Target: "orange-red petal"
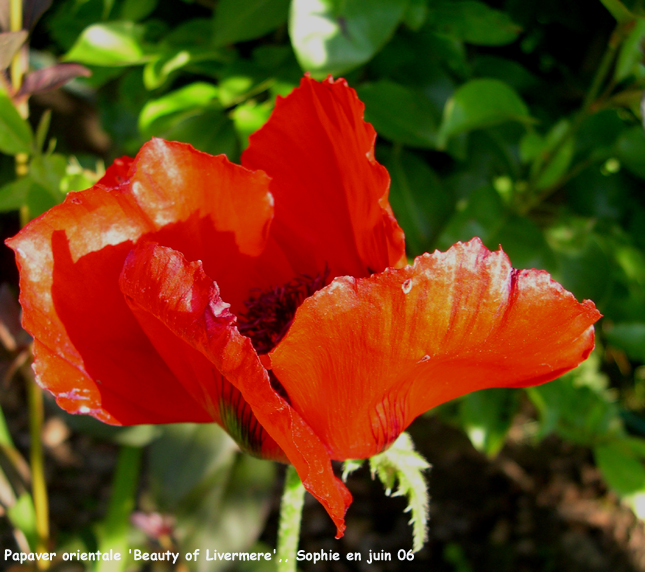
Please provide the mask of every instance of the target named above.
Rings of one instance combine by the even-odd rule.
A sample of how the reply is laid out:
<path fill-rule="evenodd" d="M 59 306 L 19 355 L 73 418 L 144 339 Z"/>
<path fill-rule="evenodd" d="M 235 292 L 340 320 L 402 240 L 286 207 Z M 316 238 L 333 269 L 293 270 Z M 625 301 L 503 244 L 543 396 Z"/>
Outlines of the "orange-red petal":
<path fill-rule="evenodd" d="M 125 182 L 129 178 L 130 172 L 130 168 L 135 160 L 132 157 L 125 156 L 116 159 L 107 169 L 105 173 L 97 183 L 109 188 L 115 187 Z"/>
<path fill-rule="evenodd" d="M 594 345 L 593 323 L 601 317 L 591 301 L 579 303 L 544 271 L 512 269 L 505 253 L 488 251 L 477 238 L 466 244 L 458 243 L 445 253 L 427 254 L 417 258 L 413 266 L 383 272 L 366 279 L 340 278 L 302 303 L 287 335 L 270 355 L 272 368 L 288 394 L 292 405 L 331 451 L 333 459 L 368 457 L 388 446 L 419 414 L 448 400 L 486 387 L 520 387 L 542 383 L 560 376 L 587 358 Z"/>
<path fill-rule="evenodd" d="M 188 262 L 180 252 L 149 243 L 140 246 L 129 255 L 121 277 L 121 288 L 131 307 L 136 309 L 138 315 L 147 314 L 164 325 L 172 333 L 208 358 L 222 376 L 239 390 L 262 426 L 282 449 L 297 470 L 305 486 L 325 507 L 334 521 L 341 536 L 344 529 L 344 514 L 351 500 L 349 493 L 342 483 L 334 476 L 326 449 L 307 424 L 271 386 L 269 377 L 249 339 L 238 332 L 235 317 L 220 296 L 218 286 L 204 273 L 201 262 Z"/>
<path fill-rule="evenodd" d="M 213 297 L 219 297 L 219 290 L 216 284 L 201 271 L 201 262 L 187 264 L 184 258 L 172 249 L 160 247 L 155 243 L 145 243 L 132 250 L 126 259 L 119 283 L 128 305 L 148 338 L 170 369 L 195 401 L 210 414 L 212 420 L 221 424 L 246 452 L 262 458 L 286 461 L 285 455 L 258 422 L 250 407 L 238 391 L 202 353 L 172 331 L 149 309 L 160 310 L 169 314 L 184 312 L 186 307 L 203 309 Z"/>
<path fill-rule="evenodd" d="M 128 169 L 126 182 L 110 190 L 102 183 L 86 191 L 69 194 L 64 202 L 30 223 L 7 243 L 14 249 L 21 272 L 20 285 L 24 327 L 37 339 L 35 369 L 39 383 L 51 391 L 63 407 L 72 412 L 88 412 L 109 422 L 125 424 L 213 420 L 208 411 L 199 405 L 174 375 L 138 324 L 119 290 L 118 280 L 125 258 L 136 242 L 147 237 L 184 251 L 191 259 L 201 258 L 223 282 L 239 305 L 251 286 L 257 258 L 266 244 L 273 211 L 267 176 L 230 164 L 224 156 L 214 157 L 198 152 L 188 145 L 155 140 L 145 145 Z M 120 166 L 113 173 L 124 173 Z"/>
<path fill-rule="evenodd" d="M 388 202 L 389 176 L 385 168 L 374 160 L 375 130 L 363 120 L 364 106 L 345 80 L 334 81 L 330 78 L 320 83 L 306 76 L 298 87 L 286 99 L 279 99 L 271 117 L 264 127 L 250 137 L 250 147 L 242 155 L 242 164 L 252 169 L 263 169 L 272 179 L 271 190 L 276 200 L 276 214 L 272 234 L 288 256 L 296 272 L 315 275 L 327 266 L 333 275 L 366 276 L 390 266 L 402 266 L 405 262 L 404 235 L 393 216 Z"/>

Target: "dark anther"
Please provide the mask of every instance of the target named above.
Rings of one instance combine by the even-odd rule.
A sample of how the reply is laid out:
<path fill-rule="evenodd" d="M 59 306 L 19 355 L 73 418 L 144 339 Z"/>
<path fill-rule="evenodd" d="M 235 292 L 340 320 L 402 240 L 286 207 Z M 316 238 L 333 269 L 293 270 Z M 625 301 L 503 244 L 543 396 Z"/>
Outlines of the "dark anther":
<path fill-rule="evenodd" d="M 238 329 L 244 335 L 250 338 L 258 354 L 265 354 L 272 350 L 286 334 L 293 320 L 297 309 L 304 300 L 326 285 L 330 270 L 326 267 L 323 272 L 313 277 L 308 275 L 302 275 L 281 286 L 276 286 L 265 291 L 253 290 L 252 295 L 245 303 L 247 309 L 238 319 Z"/>

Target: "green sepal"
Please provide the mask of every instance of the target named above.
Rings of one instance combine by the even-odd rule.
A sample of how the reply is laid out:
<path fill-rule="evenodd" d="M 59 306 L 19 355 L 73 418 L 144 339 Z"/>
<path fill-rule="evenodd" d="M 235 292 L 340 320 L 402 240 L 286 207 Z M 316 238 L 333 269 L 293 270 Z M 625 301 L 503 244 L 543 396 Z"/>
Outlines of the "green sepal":
<path fill-rule="evenodd" d="M 387 496 L 406 496 L 409 504 L 406 511 L 411 513 L 410 523 L 413 528 L 413 552 L 419 552 L 427 539 L 427 526 L 429 515 L 429 496 L 426 482 L 423 472 L 432 466 L 415 450 L 412 440 L 407 433 L 402 433 L 392 445 L 385 451 L 370 458 L 369 463 L 373 479 L 377 475 L 385 488 Z M 363 465 L 364 460 L 347 460 L 343 466 L 343 479 Z"/>

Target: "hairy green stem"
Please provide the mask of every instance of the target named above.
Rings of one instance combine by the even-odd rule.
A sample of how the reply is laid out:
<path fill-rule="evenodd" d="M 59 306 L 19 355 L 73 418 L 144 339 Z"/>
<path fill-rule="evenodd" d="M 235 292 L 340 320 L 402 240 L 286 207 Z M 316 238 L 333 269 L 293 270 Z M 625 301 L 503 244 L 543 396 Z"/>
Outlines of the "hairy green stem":
<path fill-rule="evenodd" d="M 286 472 L 284 489 L 281 503 L 278 536 L 278 559 L 277 568 L 278 572 L 296 572 L 296 556 L 299 540 L 305 489 L 294 467 L 289 465 Z"/>

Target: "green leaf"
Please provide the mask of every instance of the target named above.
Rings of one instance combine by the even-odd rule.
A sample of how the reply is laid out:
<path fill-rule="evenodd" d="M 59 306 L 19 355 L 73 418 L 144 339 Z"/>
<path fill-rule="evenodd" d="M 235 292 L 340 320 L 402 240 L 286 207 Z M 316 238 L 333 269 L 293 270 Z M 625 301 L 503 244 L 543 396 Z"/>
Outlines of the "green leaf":
<path fill-rule="evenodd" d="M 263 527 L 274 482 L 275 471 L 272 463 L 239 454 L 236 445 L 220 427 L 214 424 L 177 424 L 162 427 L 163 436 L 150 447 L 150 475 L 152 499 L 161 511 L 171 511 L 176 517 L 176 532 L 183 550 L 190 551 L 206 547 L 224 552 L 246 551 L 256 539 Z M 198 572 L 215 571 L 230 563 L 208 562 L 202 559 L 195 568 Z"/>
<path fill-rule="evenodd" d="M 4 212 L 18 210 L 23 206 L 28 206 L 30 219 L 38 216 L 57 204 L 62 200 L 63 196 L 59 193 L 54 194 L 51 190 L 45 187 L 34 179 L 32 173 L 30 173 L 0 188 L 0 212 Z"/>
<path fill-rule="evenodd" d="M 31 146 L 33 135 L 31 128 L 27 121 L 22 118 L 14 106 L 11 100 L 4 92 L 0 91 L 0 152 L 10 155 L 14 155 L 20 153 L 29 153 L 31 150 Z"/>
<path fill-rule="evenodd" d="M 503 81 L 509 85 L 519 93 L 528 92 L 533 89 L 538 85 L 540 80 L 519 63 L 513 60 L 487 54 L 478 54 L 475 58 L 472 64 L 473 67 L 472 72 L 475 77 L 484 77 L 497 79 Z"/>
<path fill-rule="evenodd" d="M 508 44 L 514 41 L 523 29 L 512 21 L 508 14 L 492 8 L 481 2 L 474 0 L 439 0 L 431 3 L 427 22 L 428 26 L 441 33 L 455 37 L 467 43 L 478 45 L 493 46 L 499 46 Z"/>
<path fill-rule="evenodd" d="M 554 272 L 557 267 L 556 257 L 551 249 L 541 228 L 532 219 L 512 214 L 497 231 L 486 240 L 491 249 L 500 245 L 508 255 L 514 268 L 525 269 L 536 268 Z"/>
<path fill-rule="evenodd" d="M 218 425 L 182 424 L 175 424 L 161 427 L 161 437 L 154 441 L 150 447 L 149 466 L 152 493 L 159 507 L 163 510 L 174 510 L 181 504 L 191 504 L 198 501 L 198 491 L 208 488 L 219 479 L 221 474 L 229 471 L 234 461 L 236 447 L 233 441 Z"/>
<path fill-rule="evenodd" d="M 273 108 L 273 104 L 270 101 L 259 104 L 252 99 L 236 107 L 231 114 L 235 129 L 240 139 L 242 150 L 247 149 L 249 142 L 249 136 L 259 129 L 265 124 L 269 117 Z"/>
<path fill-rule="evenodd" d="M 141 448 L 124 446 L 120 449 L 112 485 L 112 490 L 107 514 L 101 523 L 98 535 L 99 540 L 98 547 L 101 552 L 107 552 L 112 551 L 124 554 L 128 551 L 128 534 L 130 527 L 130 516 L 136 505 L 136 498 L 141 460 Z M 100 560 L 95 568 L 96 572 L 119 572 L 125 569 L 128 560 L 123 558 L 119 560 Z"/>
<path fill-rule="evenodd" d="M 616 20 L 620 23 L 627 23 L 633 20 L 637 17 L 641 17 L 645 16 L 645 5 L 643 0 L 600 0 L 603 4 Z"/>
<path fill-rule="evenodd" d="M 596 305 L 602 307 L 610 296 L 615 281 L 612 263 L 607 246 L 601 235 L 594 232 L 589 220 L 571 218 L 553 226 L 546 231 L 547 240 L 556 256 L 558 270 L 552 274 L 554 278 L 579 299 L 592 299 Z"/>
<path fill-rule="evenodd" d="M 15 503 L 6 509 L 7 516 L 13 525 L 24 533 L 30 547 L 35 550 L 38 544 L 38 536 L 35 509 L 31 495 L 27 492 L 23 492 L 16 499 Z"/>
<path fill-rule="evenodd" d="M 607 338 L 610 343 L 626 351 L 629 357 L 637 361 L 645 362 L 645 323 L 638 322 L 636 323 L 623 323 L 614 325 L 607 333 Z"/>
<path fill-rule="evenodd" d="M 132 21 L 136 22 L 142 20 L 148 16 L 154 11 L 158 4 L 158 0 L 125 0 L 121 6 L 120 15 L 120 19 L 126 21 Z"/>
<path fill-rule="evenodd" d="M 615 149 L 616 156 L 625 167 L 631 172 L 642 179 L 645 179 L 645 134 L 642 126 L 638 125 L 624 130 L 617 140 Z"/>
<path fill-rule="evenodd" d="M 642 43 L 645 38 L 645 19 L 638 19 L 634 24 L 633 28 L 620 47 L 619 55 L 614 70 L 614 81 L 618 83 L 622 81 L 634 73 L 635 69 L 643 60 L 643 54 Z"/>
<path fill-rule="evenodd" d="M 200 493 L 194 506 L 179 506 L 177 516 L 177 532 L 182 541 L 182 548 L 188 552 L 207 547 L 224 552 L 248 552 L 259 536 L 265 526 L 274 489 L 276 471 L 273 463 L 243 454 L 236 454 L 232 466 L 223 479 L 219 479 Z M 195 568 L 199 572 L 214 572 L 225 569 L 230 571 L 230 562 L 207 562 L 203 559 Z"/>
<path fill-rule="evenodd" d="M 606 109 L 595 113 L 583 120 L 576 134 L 576 145 L 575 154 L 580 157 L 587 157 L 592 161 L 603 161 L 616 156 L 616 146 L 618 138 L 625 132 L 625 124 L 619 115 L 620 111 L 615 109 Z"/>
<path fill-rule="evenodd" d="M 149 130 L 153 136 L 157 136 L 169 140 L 174 140 L 189 143 L 199 150 L 213 155 L 226 154 L 230 160 L 235 161 L 239 154 L 239 145 L 233 122 L 217 105 L 202 110 L 194 109 L 182 114 L 169 118 L 163 127 L 158 123 L 152 126 Z"/>
<path fill-rule="evenodd" d="M 545 189 L 550 187 L 558 182 L 562 176 L 566 174 L 573 158 L 575 144 L 574 140 L 570 138 L 557 148 L 553 157 L 548 164 L 540 174 L 535 183 L 535 189 Z"/>
<path fill-rule="evenodd" d="M 226 58 L 220 51 L 209 48 L 195 47 L 187 47 L 183 49 L 172 47 L 165 49 L 152 60 L 147 63 L 144 67 L 143 79 L 146 89 L 151 90 L 157 89 L 164 85 L 171 77 L 173 73 L 188 66 L 198 64 L 204 62 L 221 62 Z"/>
<path fill-rule="evenodd" d="M 34 154 L 41 154 L 45 148 L 45 144 L 47 135 L 49 131 L 50 124 L 51 118 L 51 110 L 47 109 L 42 115 L 38 124 L 35 136 L 34 147 Z"/>
<path fill-rule="evenodd" d="M 245 61 L 232 62 L 233 63 L 225 68 L 221 75 L 219 85 L 220 93 L 219 97 L 221 102 L 224 107 L 228 107 L 242 102 L 247 99 L 268 89 L 274 80 L 271 73 L 261 69 L 253 63 Z"/>
<path fill-rule="evenodd" d="M 216 46 L 223 46 L 261 37 L 287 22 L 289 11 L 289 0 L 220 0 L 217 5 L 214 18 L 214 36 L 213 41 Z"/>
<path fill-rule="evenodd" d="M 15 448 L 9 432 L 4 414 L 0 407 L 0 504 L 5 510 L 11 525 L 22 532 L 26 537 L 28 545 L 33 549 L 38 545 L 38 535 L 35 510 L 32 498 L 26 488 L 25 477 L 29 478 L 29 467 L 23 457 Z"/>
<path fill-rule="evenodd" d="M 459 407 L 460 421 L 474 447 L 479 451 L 486 454 L 490 458 L 494 458 L 499 452 L 503 446 L 514 416 L 519 406 L 519 394 L 516 390 L 504 388 L 493 388 L 472 393 L 464 397 L 460 402 Z"/>
<path fill-rule="evenodd" d="M 29 176 L 24 176 L 13 181 L 5 185 L 0 188 L 0 212 L 5 212 L 19 210 L 22 206 L 26 204 L 28 194 L 33 183 Z"/>
<path fill-rule="evenodd" d="M 593 451 L 596 462 L 608 485 L 623 497 L 645 492 L 645 468 L 635 452 L 625 439 L 616 439 L 607 444 L 596 446 Z"/>
<path fill-rule="evenodd" d="M 174 50 L 170 52 L 161 54 L 153 60 L 147 63 L 144 68 L 143 79 L 146 89 L 153 90 L 163 86 L 169 78 L 172 73 L 184 67 L 191 62 L 192 54 L 187 50 L 182 50 L 178 51 Z"/>
<path fill-rule="evenodd" d="M 406 0 L 345 0 L 341 3 L 330 0 L 292 0 L 289 27 L 291 41 L 299 63 L 303 70 L 312 72 L 313 77 L 322 78 L 329 74 L 337 75 L 345 73 L 369 61 L 383 46 L 390 38 L 404 15 L 406 6 Z"/>
<path fill-rule="evenodd" d="M 628 281 L 634 284 L 639 288 L 645 286 L 645 252 L 638 248 L 630 244 L 616 244 L 614 247 L 614 258 L 619 265 L 625 276 Z"/>
<path fill-rule="evenodd" d="M 411 29 L 418 32 L 425 22 L 428 16 L 428 0 L 409 0 L 403 18 L 404 23 Z"/>
<path fill-rule="evenodd" d="M 447 249 L 455 243 L 459 241 L 465 242 L 474 237 L 478 237 L 486 244 L 490 245 L 490 241 L 499 231 L 506 222 L 508 217 L 508 212 L 501 198 L 492 186 L 488 185 L 478 189 L 472 193 L 468 200 L 463 200 L 458 203 L 456 212 L 451 218 L 440 236 L 437 243 L 438 249 Z"/>
<path fill-rule="evenodd" d="M 189 143 L 201 151 L 215 155 L 225 153 L 232 161 L 237 157 L 239 147 L 233 122 L 224 114 L 218 101 L 219 89 L 207 83 L 196 82 L 155 100 L 148 102 L 143 108 L 139 117 L 139 127 L 145 137 L 161 137 L 169 140 Z"/>
<path fill-rule="evenodd" d="M 391 495 L 394 488 L 398 487 L 392 496 L 406 496 L 409 503 L 407 510 L 412 513 L 410 523 L 413 528 L 413 547 L 414 553 L 420 551 L 427 539 L 427 526 L 429 506 L 429 498 L 426 483 L 423 472 L 431 467 L 420 454 L 415 451 L 411 438 L 407 433 L 402 433 L 397 439 L 386 451 L 370 458 L 370 467 L 373 476 L 378 476 L 386 490 L 386 495 Z"/>
<path fill-rule="evenodd" d="M 50 155 L 39 155 L 34 157 L 31 162 L 29 167 L 30 171 L 29 174 L 34 181 L 49 191 L 53 198 L 59 202 L 63 200 L 64 196 L 61 191 L 61 180 L 65 177 L 68 163 L 67 157 L 61 154 L 55 153 Z"/>
<path fill-rule="evenodd" d="M 553 126 L 538 145 L 536 139 L 533 144 L 538 146 L 530 151 L 534 156 L 534 160 L 531 166 L 531 177 L 535 179 L 535 188 L 544 189 L 556 183 L 567 171 L 572 160 L 575 147 L 575 140 L 568 136 L 570 132 L 570 122 L 564 118 Z M 526 143 L 520 145 L 524 152 L 525 158 L 529 156 Z"/>
<path fill-rule="evenodd" d="M 438 145 L 439 149 L 445 149 L 448 138 L 464 132 L 500 124 L 509 121 L 518 121 L 528 123 L 531 119 L 528 108 L 520 96 L 512 88 L 502 81 L 491 79 L 476 79 L 471 80 L 460 86 L 446 104 L 439 132 Z"/>
<path fill-rule="evenodd" d="M 598 352 L 594 352 L 590 357 L 573 371 L 554 381 L 538 386 L 527 388 L 526 391 L 539 413 L 541 428 L 538 436 L 543 437 L 553 432 L 572 442 L 587 446 L 593 446 L 623 433 L 623 426 L 616 406 L 607 390 L 608 382 L 607 376 L 600 372 L 601 359 Z"/>
<path fill-rule="evenodd" d="M 433 148 L 436 142 L 439 113 L 431 101 L 421 92 L 387 80 L 382 80 L 376 83 L 364 85 L 357 89 L 358 96 L 365 105 L 365 119 L 373 125 L 379 135 L 396 142 L 415 147 Z"/>
<path fill-rule="evenodd" d="M 595 164 L 589 167 L 567 182 L 566 189 L 567 203 L 570 208 L 580 214 L 601 219 L 613 219 L 620 222 L 630 209 L 630 194 L 640 192 L 640 184 L 624 170 L 614 173 L 608 173 L 604 171 L 601 165 Z"/>
<path fill-rule="evenodd" d="M 143 25 L 122 21 L 91 25 L 82 32 L 68 53 L 64 56 L 64 60 L 77 62 L 92 65 L 114 67 L 142 64 L 149 59 L 143 44 L 143 37 L 145 30 Z"/>
<path fill-rule="evenodd" d="M 29 218 L 32 219 L 37 217 L 61 202 L 61 196 L 54 196 L 50 190 L 35 182 L 31 186 L 28 194 L 26 203 L 29 210 Z"/>
<path fill-rule="evenodd" d="M 390 203 L 399 223 L 404 228 L 409 255 L 419 255 L 429 250 L 454 209 L 452 194 L 446 189 L 441 180 L 426 162 L 413 153 L 396 148 L 385 160 L 385 164 L 391 176 Z"/>
<path fill-rule="evenodd" d="M 195 82 L 163 96 L 159 98 L 148 101 L 141 111 L 138 122 L 139 128 L 145 136 L 151 136 L 150 131 L 154 129 L 156 124 L 162 129 L 160 120 L 179 113 L 187 112 L 204 109 L 218 99 L 219 91 L 215 85 L 202 82 Z"/>
<path fill-rule="evenodd" d="M 116 426 L 105 424 L 87 415 L 71 415 L 60 409 L 57 414 L 63 416 L 66 425 L 75 431 L 92 437 L 96 439 L 114 442 L 120 445 L 131 447 L 143 447 L 149 444 L 158 438 L 161 434 L 161 427 L 156 425 Z"/>
<path fill-rule="evenodd" d="M 183 49 L 191 47 L 207 47 L 214 49 L 212 45 L 212 18 L 192 18 L 179 24 L 164 36 L 162 43 L 164 47 L 171 47 L 179 49 Z M 227 54 L 231 57 L 235 57 L 235 52 L 228 52 L 228 50 L 221 50 L 221 54 Z"/>

